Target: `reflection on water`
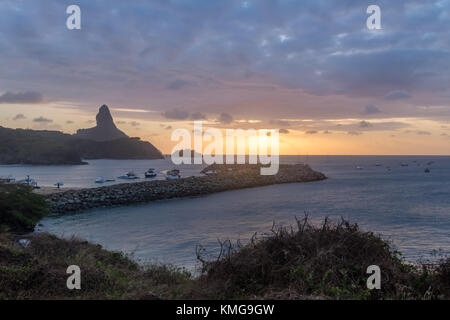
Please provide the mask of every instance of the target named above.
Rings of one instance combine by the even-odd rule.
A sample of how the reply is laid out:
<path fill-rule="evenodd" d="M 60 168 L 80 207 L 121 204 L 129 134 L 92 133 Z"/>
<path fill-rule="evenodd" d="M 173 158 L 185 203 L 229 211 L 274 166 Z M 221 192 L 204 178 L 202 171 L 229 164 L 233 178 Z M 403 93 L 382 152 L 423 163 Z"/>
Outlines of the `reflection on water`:
<path fill-rule="evenodd" d="M 201 243 L 213 253 L 217 253 L 217 239 L 248 239 L 256 232 L 268 232 L 274 220 L 280 225 L 291 225 L 295 223 L 295 216 L 302 216 L 306 210 L 315 222 L 327 216 L 337 218 L 342 216 L 360 224 L 363 228 L 373 231 L 393 240 L 395 244 L 405 255 L 408 260 L 413 261 L 423 257 L 430 257 L 431 250 L 440 248 L 450 254 L 450 159 L 442 157 L 413 158 L 385 157 L 309 157 L 308 162 L 315 168 L 330 176 L 329 180 L 319 182 L 279 185 L 232 191 L 202 197 L 161 201 L 142 205 L 94 210 L 75 215 L 51 217 L 44 219 L 39 230 L 66 236 L 75 235 L 103 245 L 109 249 L 133 253 L 136 258 L 168 263 L 193 268 L 195 264 L 195 246 Z M 284 157 L 283 162 L 296 162 L 301 159 L 297 157 Z M 431 174 L 424 173 L 425 167 L 431 167 Z M 409 163 L 408 167 L 400 166 L 405 162 Z M 430 161 L 434 161 L 433 165 L 426 165 Z M 362 171 L 355 168 L 361 165 Z M 388 171 L 386 166 L 390 166 L 392 170 Z"/>

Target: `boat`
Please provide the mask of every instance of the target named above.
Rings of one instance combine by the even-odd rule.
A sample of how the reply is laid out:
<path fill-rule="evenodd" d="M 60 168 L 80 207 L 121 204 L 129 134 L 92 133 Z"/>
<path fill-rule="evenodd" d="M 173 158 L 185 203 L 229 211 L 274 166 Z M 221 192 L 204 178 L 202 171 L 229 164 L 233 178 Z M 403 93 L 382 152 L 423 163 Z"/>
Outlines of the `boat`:
<path fill-rule="evenodd" d="M 102 177 L 98 177 L 97 179 L 96 177 L 95 183 L 99 183 L 100 184 L 105 182 L 104 178 Z"/>
<path fill-rule="evenodd" d="M 407 167 L 410 165 L 407 163 L 401 163 L 401 166 L 403 167 Z"/>
<path fill-rule="evenodd" d="M 430 173 L 431 171 L 431 169 L 429 168 L 427 168 L 423 171 L 426 173 Z"/>
<path fill-rule="evenodd" d="M 356 169 L 361 170 L 365 169 L 361 166 L 357 166 Z"/>
<path fill-rule="evenodd" d="M 0 177 L 0 184 L 12 184 L 16 183 L 16 179 L 14 178 L 10 175 L 6 177 Z"/>
<path fill-rule="evenodd" d="M 181 178 L 180 174 L 180 170 L 176 169 L 172 169 L 174 170 L 167 171 L 166 174 L 166 180 L 174 180 L 179 179 Z"/>
<path fill-rule="evenodd" d="M 157 172 L 156 174 L 155 169 L 151 168 L 149 169 L 145 172 L 145 177 L 148 178 L 152 178 L 157 176 Z"/>
<path fill-rule="evenodd" d="M 130 172 L 124 174 L 118 177 L 118 179 L 123 179 L 132 180 L 140 178 L 136 176 L 134 172 L 130 171 Z"/>
<path fill-rule="evenodd" d="M 58 182 L 54 184 L 58 189 L 62 186 L 64 186 L 64 183 L 62 182 Z"/>

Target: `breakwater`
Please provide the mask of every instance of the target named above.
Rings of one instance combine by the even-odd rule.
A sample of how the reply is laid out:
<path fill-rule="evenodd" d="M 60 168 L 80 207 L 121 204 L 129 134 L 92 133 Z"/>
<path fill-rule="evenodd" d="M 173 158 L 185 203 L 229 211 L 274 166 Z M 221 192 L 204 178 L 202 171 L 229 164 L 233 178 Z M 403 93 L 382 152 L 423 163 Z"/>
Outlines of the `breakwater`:
<path fill-rule="evenodd" d="M 75 190 L 52 194 L 45 196 L 50 204 L 52 213 L 65 213 L 76 212 L 95 208 L 134 204 L 166 199 L 197 196 L 226 191 L 247 188 L 276 184 L 317 181 L 327 179 L 324 174 L 314 171 L 307 165 L 299 164 L 295 165 L 280 165 L 279 172 L 272 176 L 260 176 L 260 165 L 212 165 L 203 170 L 204 176 L 184 178 L 176 180 L 162 181 L 158 180 L 116 185 L 94 188 Z"/>

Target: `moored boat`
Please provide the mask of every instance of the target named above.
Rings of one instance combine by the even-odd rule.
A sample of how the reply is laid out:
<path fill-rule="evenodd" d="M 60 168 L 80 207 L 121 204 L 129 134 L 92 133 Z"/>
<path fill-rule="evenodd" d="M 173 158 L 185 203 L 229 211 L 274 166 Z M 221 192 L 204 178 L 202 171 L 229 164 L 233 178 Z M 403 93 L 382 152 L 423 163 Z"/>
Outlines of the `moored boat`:
<path fill-rule="evenodd" d="M 174 180 L 179 179 L 181 178 L 180 174 L 180 170 L 176 169 L 172 169 L 174 170 L 167 171 L 166 174 L 166 180 Z"/>
<path fill-rule="evenodd" d="M 118 179 L 123 179 L 132 180 L 140 178 L 136 176 L 134 172 L 130 171 L 131 172 L 128 172 L 118 177 Z"/>
<path fill-rule="evenodd" d="M 145 177 L 148 178 L 152 178 L 157 176 L 157 172 L 156 174 L 155 169 L 151 168 L 145 172 Z"/>

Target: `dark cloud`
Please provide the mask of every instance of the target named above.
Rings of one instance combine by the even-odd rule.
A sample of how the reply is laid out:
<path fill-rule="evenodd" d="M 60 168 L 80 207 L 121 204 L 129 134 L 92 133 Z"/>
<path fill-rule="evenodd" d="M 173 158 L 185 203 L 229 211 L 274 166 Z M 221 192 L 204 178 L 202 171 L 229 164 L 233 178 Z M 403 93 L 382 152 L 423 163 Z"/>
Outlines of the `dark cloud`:
<path fill-rule="evenodd" d="M 135 121 L 131 121 L 130 124 L 133 128 L 134 127 L 140 126 L 140 123 Z"/>
<path fill-rule="evenodd" d="M 206 115 L 202 113 L 198 112 L 195 112 L 190 115 L 190 119 L 195 120 L 204 120 L 206 119 Z"/>
<path fill-rule="evenodd" d="M 67 124 L 72 124 L 75 122 L 71 120 L 67 120 L 66 123 Z"/>
<path fill-rule="evenodd" d="M 0 103 L 7 104 L 5 103 L 13 104 L 17 104 L 21 103 L 26 104 L 32 104 L 39 103 L 43 101 L 43 97 L 40 93 L 31 91 L 26 91 L 28 92 L 17 92 L 15 93 L 11 92 L 7 92 L 0 96 Z"/>
<path fill-rule="evenodd" d="M 306 131 L 305 133 L 311 135 L 316 134 L 319 132 L 315 130 L 308 130 L 310 131 Z"/>
<path fill-rule="evenodd" d="M 357 135 L 362 135 L 362 133 L 357 131 L 351 131 L 347 132 L 348 135 L 359 136 Z"/>
<path fill-rule="evenodd" d="M 384 99 L 387 100 L 398 100 L 411 98 L 411 94 L 405 91 L 392 91 L 390 92 L 384 96 Z"/>
<path fill-rule="evenodd" d="M 279 133 L 282 134 L 288 134 L 291 132 L 287 129 L 281 128 L 283 129 L 279 129 Z"/>
<path fill-rule="evenodd" d="M 431 132 L 425 131 L 417 131 L 416 133 L 419 135 L 431 135 Z"/>
<path fill-rule="evenodd" d="M 189 115 L 189 112 L 186 111 L 181 109 L 176 108 L 171 110 L 163 112 L 162 114 L 165 118 L 169 119 L 178 120 L 184 120 L 188 119 Z"/>
<path fill-rule="evenodd" d="M 326 130 L 322 132 L 324 133 L 322 134 L 331 134 L 333 133 L 327 130 Z"/>
<path fill-rule="evenodd" d="M 22 114 L 18 114 L 12 119 L 15 121 L 25 119 L 27 118 Z"/>
<path fill-rule="evenodd" d="M 165 127 L 166 130 L 170 130 L 173 128 L 171 127 L 173 126 L 169 125 Z"/>
<path fill-rule="evenodd" d="M 368 128 L 373 126 L 371 123 L 364 120 L 360 122 L 359 125 L 361 128 Z"/>
<path fill-rule="evenodd" d="M 366 105 L 364 109 L 364 114 L 376 114 L 381 112 L 375 105 L 369 104 L 370 105 Z"/>
<path fill-rule="evenodd" d="M 34 117 L 33 122 L 40 123 L 52 123 L 53 121 L 53 120 L 46 118 L 42 116 L 41 116 L 37 118 L 35 118 Z"/>
<path fill-rule="evenodd" d="M 226 113 L 221 113 L 217 121 L 221 123 L 222 124 L 229 124 L 233 122 L 233 118 L 230 114 Z"/>

